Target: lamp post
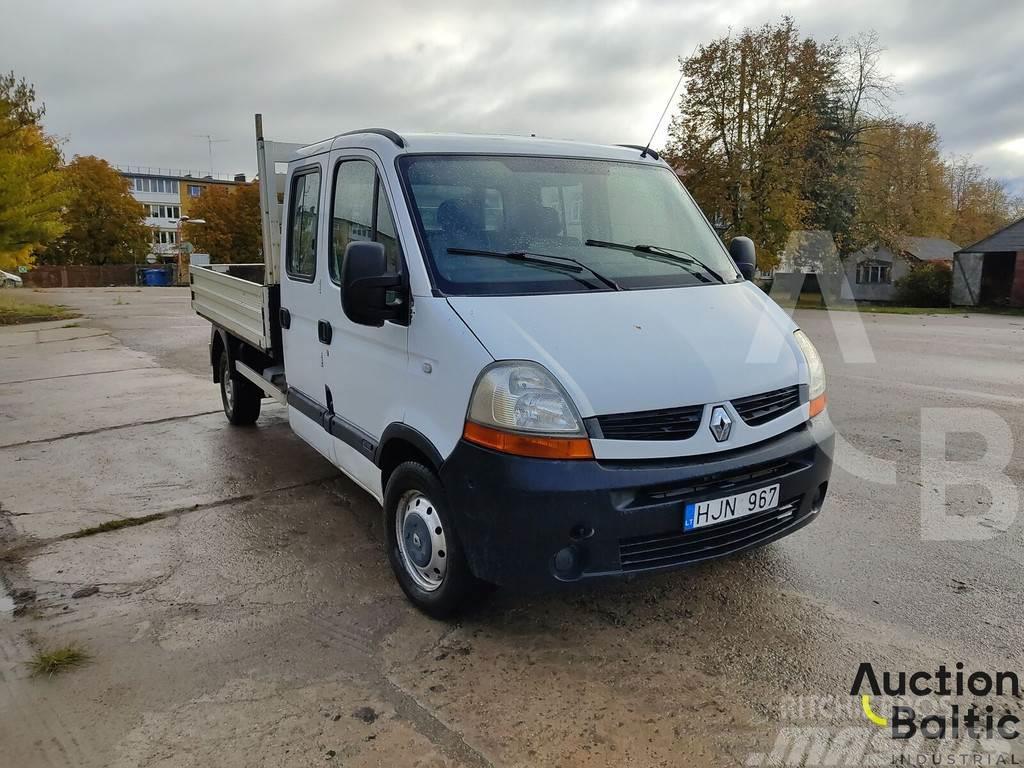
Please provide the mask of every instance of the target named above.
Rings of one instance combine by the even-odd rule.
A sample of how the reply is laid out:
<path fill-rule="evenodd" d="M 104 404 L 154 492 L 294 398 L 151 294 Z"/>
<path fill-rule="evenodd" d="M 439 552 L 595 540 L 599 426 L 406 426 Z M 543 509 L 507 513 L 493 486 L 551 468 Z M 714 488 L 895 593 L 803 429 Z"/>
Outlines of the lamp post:
<path fill-rule="evenodd" d="M 185 272 L 183 268 L 183 260 L 184 252 L 182 236 L 182 224 L 186 223 L 199 225 L 207 223 L 202 219 L 192 219 L 187 216 L 181 216 L 177 221 L 176 228 L 177 252 L 177 262 L 178 280 L 179 284 L 187 284 L 183 279 Z"/>

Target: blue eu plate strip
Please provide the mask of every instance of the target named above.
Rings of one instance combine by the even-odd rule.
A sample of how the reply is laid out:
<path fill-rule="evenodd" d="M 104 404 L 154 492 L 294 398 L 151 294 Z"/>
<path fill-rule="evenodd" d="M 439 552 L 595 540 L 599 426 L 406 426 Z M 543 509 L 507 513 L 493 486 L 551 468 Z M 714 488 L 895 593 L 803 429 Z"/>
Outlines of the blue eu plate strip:
<path fill-rule="evenodd" d="M 694 527 L 695 505 L 693 502 L 685 506 L 684 530 L 690 530 Z"/>

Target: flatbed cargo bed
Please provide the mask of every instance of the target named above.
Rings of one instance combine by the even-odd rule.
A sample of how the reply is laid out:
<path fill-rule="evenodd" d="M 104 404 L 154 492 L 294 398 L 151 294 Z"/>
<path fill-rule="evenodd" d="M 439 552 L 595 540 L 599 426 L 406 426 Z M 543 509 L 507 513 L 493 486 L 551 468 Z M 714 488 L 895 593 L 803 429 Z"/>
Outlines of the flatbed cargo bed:
<path fill-rule="evenodd" d="M 274 287 L 263 283 L 264 264 L 214 265 L 190 265 L 191 300 L 195 312 L 240 339 L 270 356 L 274 356 L 274 319 L 272 311 Z"/>
<path fill-rule="evenodd" d="M 269 141 L 263 138 L 261 115 L 256 115 L 256 141 L 262 236 L 262 263 L 191 264 L 189 269 L 192 307 L 196 313 L 210 321 L 213 325 L 262 354 L 268 364 L 276 366 L 282 364 L 281 343 L 279 281 L 281 230 L 281 211 L 286 173 L 277 170 L 279 166 L 286 165 L 304 145 Z"/>

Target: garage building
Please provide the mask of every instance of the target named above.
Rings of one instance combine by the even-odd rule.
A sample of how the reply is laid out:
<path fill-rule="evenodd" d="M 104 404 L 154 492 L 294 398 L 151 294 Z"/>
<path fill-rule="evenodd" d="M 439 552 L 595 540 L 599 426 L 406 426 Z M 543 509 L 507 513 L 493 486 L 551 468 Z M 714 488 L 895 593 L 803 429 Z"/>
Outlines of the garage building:
<path fill-rule="evenodd" d="M 962 249 L 955 254 L 953 272 L 952 304 L 964 306 L 1024 306 L 1024 219 L 1020 219 L 980 241 Z"/>

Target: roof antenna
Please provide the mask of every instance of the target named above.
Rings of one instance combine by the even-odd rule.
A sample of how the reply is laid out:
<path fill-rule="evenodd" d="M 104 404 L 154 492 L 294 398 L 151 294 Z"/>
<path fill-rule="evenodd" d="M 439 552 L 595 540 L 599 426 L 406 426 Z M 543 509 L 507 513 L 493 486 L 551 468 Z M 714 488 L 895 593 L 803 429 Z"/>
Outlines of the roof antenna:
<path fill-rule="evenodd" d="M 650 146 L 671 105 L 682 82 L 685 75 L 682 71 L 680 76 L 659 119 L 646 145 L 641 152 L 640 157 L 645 158 L 650 151 Z"/>

